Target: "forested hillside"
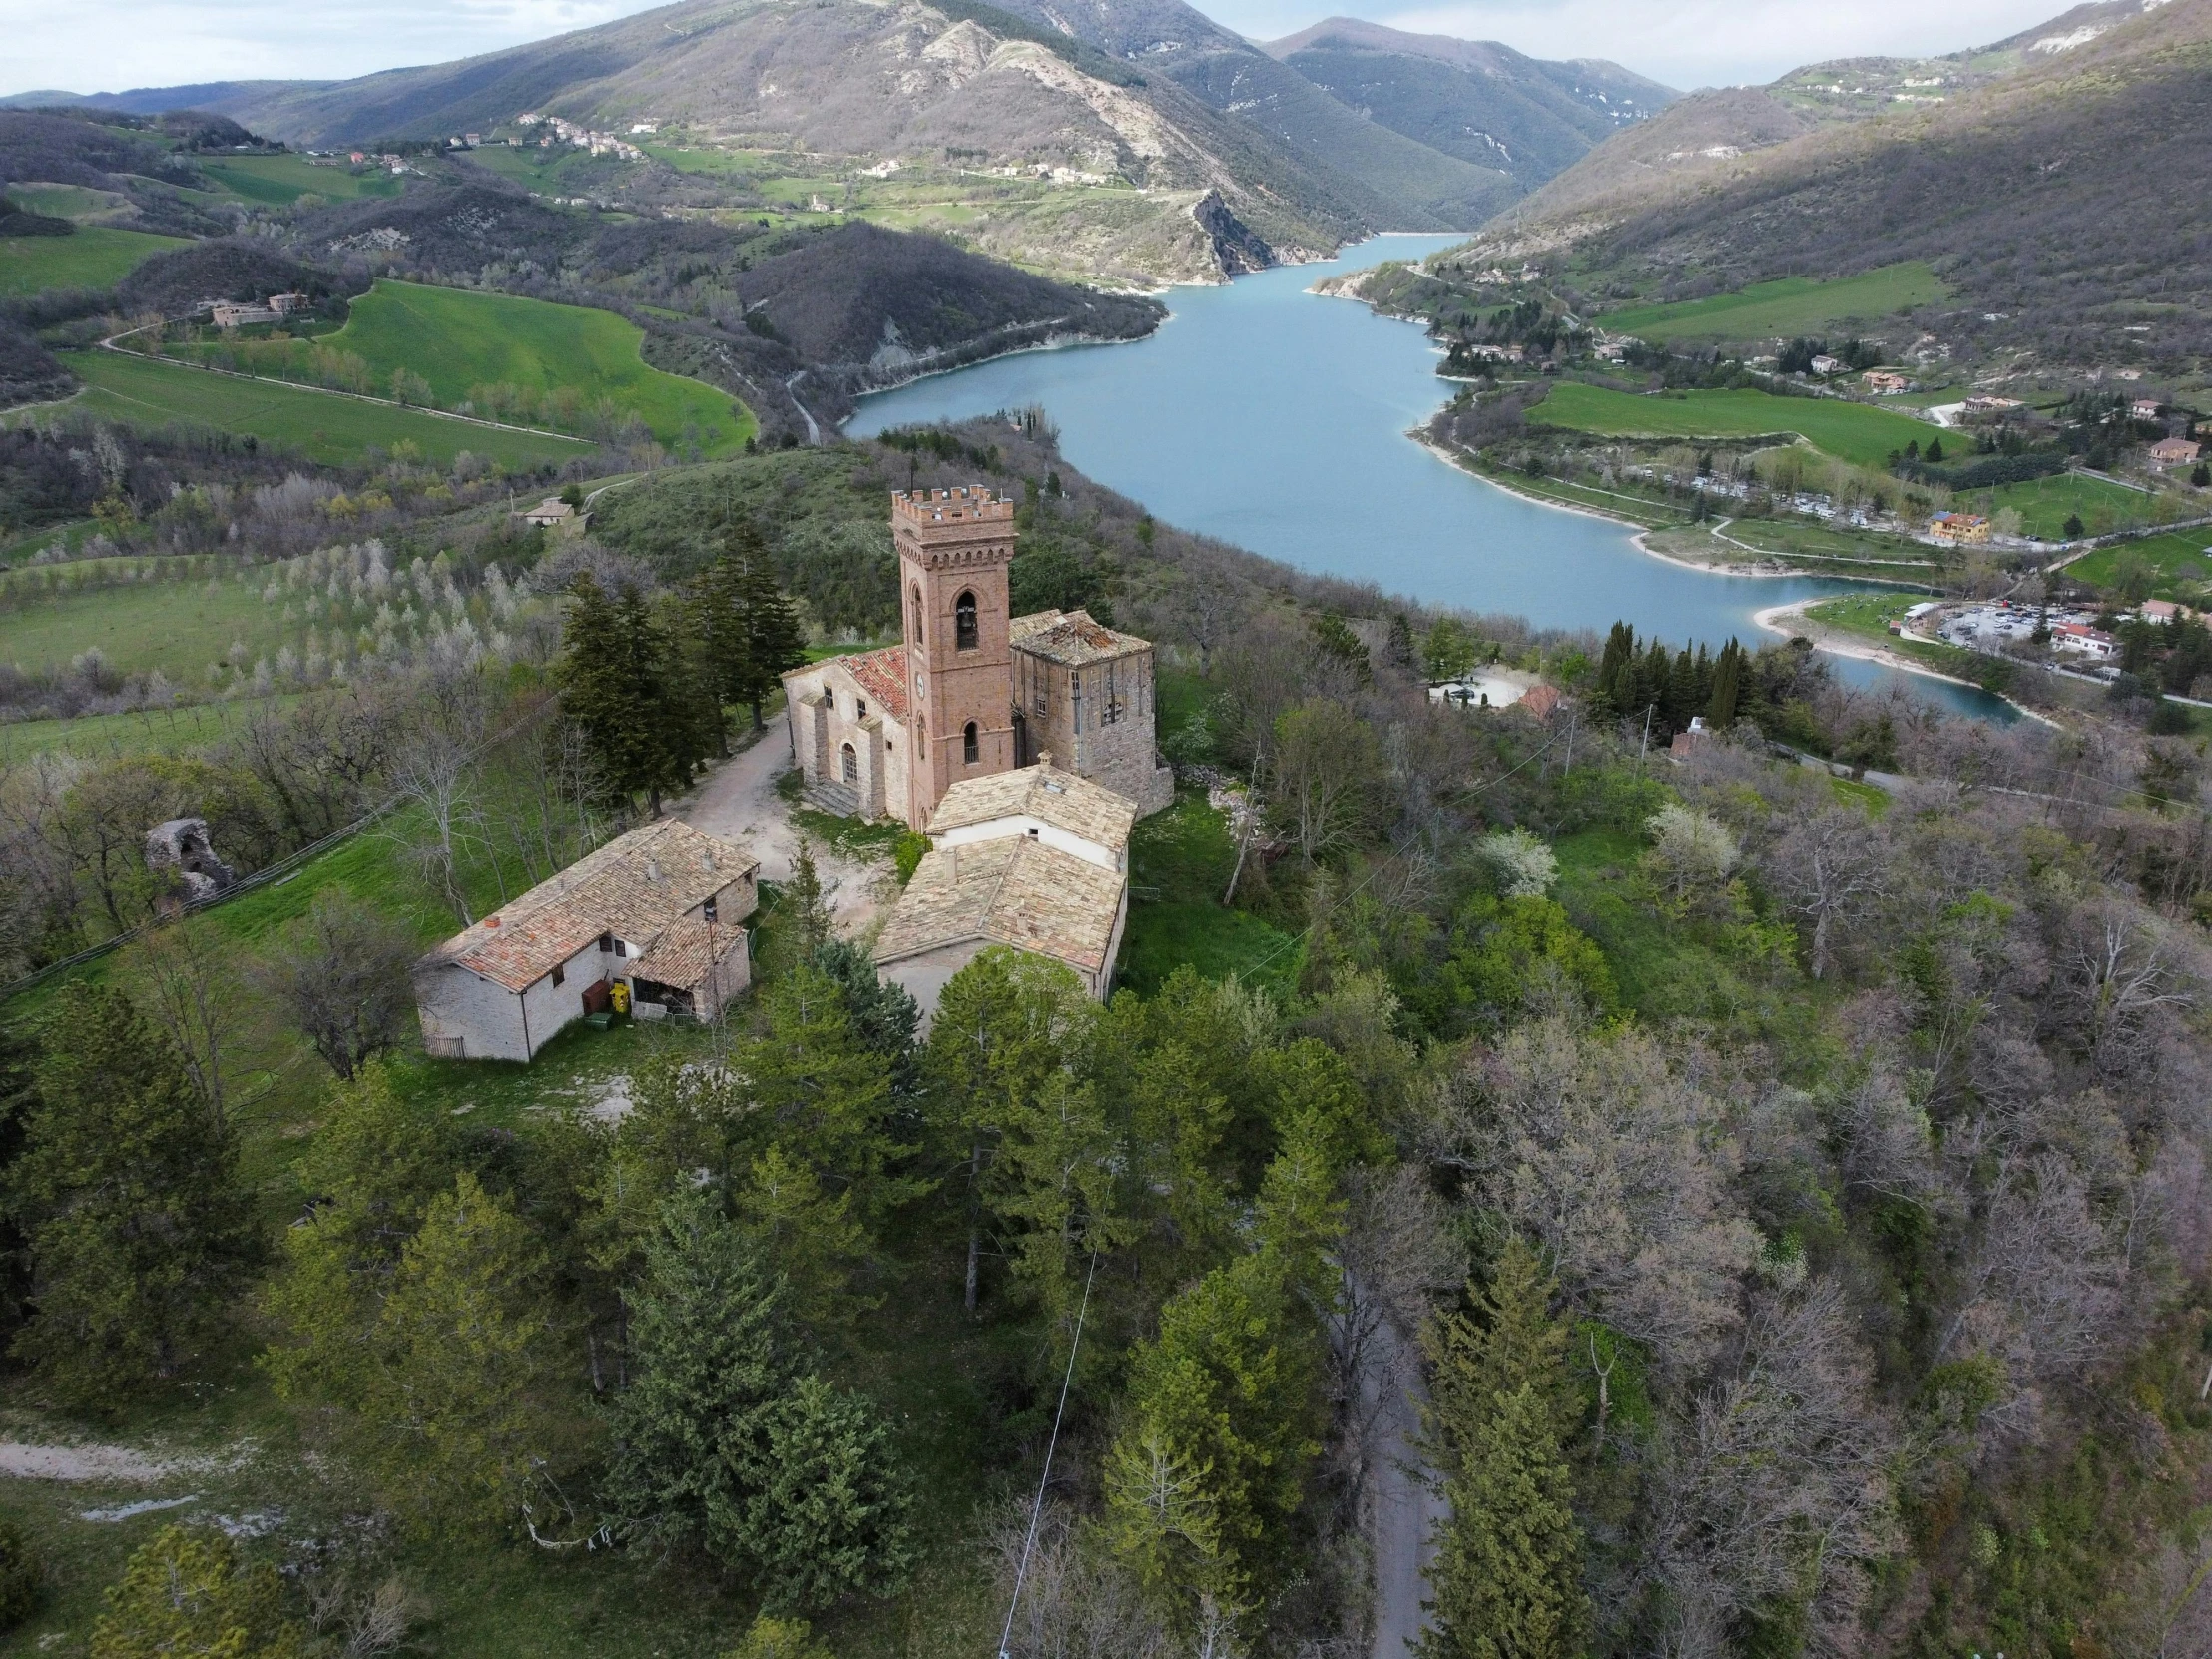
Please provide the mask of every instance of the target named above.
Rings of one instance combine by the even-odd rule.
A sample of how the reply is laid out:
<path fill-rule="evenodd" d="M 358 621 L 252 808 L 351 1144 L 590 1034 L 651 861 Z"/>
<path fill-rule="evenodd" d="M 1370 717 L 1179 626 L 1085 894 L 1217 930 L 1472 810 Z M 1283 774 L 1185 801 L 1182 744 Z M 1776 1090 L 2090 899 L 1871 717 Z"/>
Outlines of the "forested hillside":
<path fill-rule="evenodd" d="M 11 1432 L 103 1463 L 76 1484 L 0 1479 L 7 1560 L 34 1563 L 9 1642 L 101 1654 L 163 1627 L 161 1584 L 197 1583 L 255 1656 L 428 1645 L 475 1653 L 953 1653 L 1366 1652 L 1376 1623 L 1413 1617 L 1368 1539 L 1374 1482 L 1408 1458 L 1432 1468 L 1452 1506 L 1427 1588 L 1444 1652 L 1527 1638 L 1556 1653 L 2188 1652 L 2209 1619 L 2193 1495 L 2206 1464 L 2208 842 L 2201 755 L 2124 729 L 1999 732 L 1838 686 L 1805 647 L 1534 636 L 1508 619 L 1438 615 L 1190 538 L 1075 473 L 1036 417 L 673 470 L 608 494 L 588 539 L 512 535 L 494 483 L 412 487 L 369 544 L 314 546 L 315 488 L 251 488 L 267 461 L 106 447 L 133 498 L 202 501 L 148 516 L 221 550 L 228 518 L 288 537 L 259 607 L 405 606 L 384 640 L 187 753 L 88 756 L 6 774 L 10 947 L 27 960 L 161 916 L 164 887 L 109 855 L 151 814 L 198 808 L 249 871 L 394 791 L 387 828 L 6 1003 Z M 954 979 L 925 1037 L 821 881 L 896 884 L 888 835 L 795 808 L 816 844 L 758 918 L 758 989 L 719 1023 L 574 1029 L 527 1070 L 422 1058 L 407 1031 L 407 955 L 578 852 L 745 742 L 744 663 L 700 648 L 754 616 L 866 639 L 897 615 L 885 491 L 958 481 L 1006 487 L 1019 503 L 1015 604 L 1085 605 L 1159 644 L 1163 741 L 1185 789 L 1137 833 L 1123 991 L 1103 1007 L 1044 962 L 991 951 Z M 1489 660 L 1543 673 L 1571 694 L 1548 718 L 1434 703 L 1426 682 Z M 11 475 L 72 489 L 66 444 L 19 439 Z M 1714 733 L 1680 766 L 1641 755 L 1646 709 L 1661 737 L 1700 716 Z M 1868 760 L 1866 783 L 1774 757 L 1765 736 Z M 1380 1403 L 1412 1385 L 1433 1401 L 1424 1438 Z M 1254 792 L 1233 819 L 1204 790 L 1233 777 Z M 622 719 L 593 698 L 620 650 Z"/>

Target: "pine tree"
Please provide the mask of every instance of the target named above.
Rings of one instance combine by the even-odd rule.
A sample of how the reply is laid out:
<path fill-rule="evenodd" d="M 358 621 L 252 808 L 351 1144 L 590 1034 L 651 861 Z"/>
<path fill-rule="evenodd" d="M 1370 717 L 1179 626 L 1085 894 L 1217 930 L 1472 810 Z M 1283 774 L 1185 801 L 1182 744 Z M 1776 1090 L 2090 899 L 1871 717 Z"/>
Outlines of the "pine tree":
<path fill-rule="evenodd" d="M 169 1525 L 131 1555 L 123 1581 L 106 1591 L 107 1610 L 95 1621 L 90 1648 L 93 1659 L 179 1659 L 183 1656 L 219 1656 L 223 1659 L 304 1659 L 309 1651 L 304 1630 L 283 1617 L 279 1582 L 273 1567 L 243 1563 L 233 1542 L 218 1531 Z"/>
<path fill-rule="evenodd" d="M 644 791 L 658 817 L 664 790 L 682 785 L 702 753 L 696 694 L 689 688 L 682 658 L 667 630 L 654 619 L 644 595 L 632 588 L 610 598 L 588 572 L 577 579 L 564 621 L 564 650 L 555 672 L 565 716 L 582 731 L 598 775 L 612 795 L 625 801 Z"/>
<path fill-rule="evenodd" d="M 696 1543 L 718 1559 L 756 1576 L 772 1609 L 826 1605 L 850 1592 L 882 1593 L 895 1587 L 910 1564 L 909 1497 L 896 1467 L 886 1426 L 865 1400 L 841 1392 L 808 1372 L 779 1308 L 784 1288 L 767 1270 L 753 1245 L 699 1194 L 686 1194 L 664 1207 L 662 1232 L 648 1248 L 646 1278 L 637 1295 L 631 1333 L 638 1378 L 612 1408 L 618 1448 L 602 1496 L 632 1534 Z"/>
<path fill-rule="evenodd" d="M 773 566 L 757 535 L 747 531 L 738 551 L 737 591 L 743 606 L 744 638 L 742 673 L 732 700 L 750 705 L 755 731 L 763 729 L 763 705 L 779 686 L 782 673 L 805 664 L 805 635 L 791 601 L 776 582 Z"/>
<path fill-rule="evenodd" d="M 1551 1284 L 1533 1250 L 1516 1237 L 1502 1251 L 1486 1287 L 1468 1289 L 1480 1322 L 1455 1313 L 1442 1317 L 1423 1335 L 1434 1369 L 1427 1424 L 1429 1446 L 1453 1515 L 1440 1534 L 1428 1575 L 1434 1591 L 1435 1626 L 1420 1643 L 1424 1659 L 1571 1659 L 1583 1651 L 1590 1614 L 1580 1580 L 1583 1549 L 1564 1446 L 1579 1420 L 1579 1402 L 1565 1368 L 1566 1329 L 1548 1313 Z"/>
<path fill-rule="evenodd" d="M 111 1408 L 136 1387 L 174 1374 L 213 1330 L 227 1298 L 261 1250 L 250 1203 L 237 1184 L 232 1140 L 207 1111 L 173 1045 L 120 991 L 98 987 L 75 996 L 49 1030 L 14 1186 L 15 1212 L 29 1237 L 36 1314 L 12 1345 L 60 1399 L 76 1406 Z"/>

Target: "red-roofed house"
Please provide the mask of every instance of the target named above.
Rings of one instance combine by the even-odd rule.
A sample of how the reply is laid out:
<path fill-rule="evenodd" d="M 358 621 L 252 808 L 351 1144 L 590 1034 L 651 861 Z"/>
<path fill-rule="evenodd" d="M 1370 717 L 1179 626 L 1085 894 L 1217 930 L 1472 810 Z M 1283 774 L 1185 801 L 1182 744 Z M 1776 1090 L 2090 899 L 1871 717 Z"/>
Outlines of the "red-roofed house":
<path fill-rule="evenodd" d="M 412 974 L 426 1048 L 435 1057 L 529 1060 L 567 1023 L 608 1006 L 612 985 L 625 984 L 640 1018 L 714 1014 L 751 982 L 747 921 L 757 907 L 757 861 L 737 845 L 672 820 L 633 829 L 443 943 L 415 962 Z"/>

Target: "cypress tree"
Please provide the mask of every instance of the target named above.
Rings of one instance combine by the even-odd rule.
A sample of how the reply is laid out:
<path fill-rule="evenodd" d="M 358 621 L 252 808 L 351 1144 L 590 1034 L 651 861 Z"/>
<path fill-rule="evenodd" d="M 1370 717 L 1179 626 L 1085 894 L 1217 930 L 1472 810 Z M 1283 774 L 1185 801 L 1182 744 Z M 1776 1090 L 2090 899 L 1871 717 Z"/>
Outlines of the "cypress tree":
<path fill-rule="evenodd" d="M 1695 662 L 1688 648 L 1684 647 L 1675 657 L 1667 679 L 1662 709 L 1667 724 L 1674 729 L 1686 728 L 1693 714 L 1703 712 L 1698 693 L 1698 676 Z"/>
<path fill-rule="evenodd" d="M 1454 1313 L 1437 1321 L 1423 1337 L 1435 1369 L 1427 1437 L 1452 1509 L 1428 1573 L 1434 1593 L 1435 1627 L 1419 1642 L 1424 1659 L 1569 1659 L 1583 1651 L 1591 1618 L 1580 1580 L 1583 1548 L 1564 1445 L 1579 1419 L 1579 1404 L 1565 1367 L 1566 1330 L 1547 1310 L 1551 1285 L 1532 1249 L 1515 1237 L 1502 1252 L 1486 1288 L 1469 1287 L 1478 1320 Z"/>
<path fill-rule="evenodd" d="M 1743 651 L 1738 641 L 1732 637 L 1716 660 L 1710 697 L 1707 707 L 1708 724 L 1723 730 L 1735 722 L 1740 697 L 1743 663 Z"/>
<path fill-rule="evenodd" d="M 1623 684 L 1623 678 L 1634 658 L 1634 631 L 1624 622 L 1617 621 L 1610 629 L 1596 678 L 1595 699 L 1618 715 L 1626 714 L 1626 703 L 1632 696 L 1632 690 Z"/>

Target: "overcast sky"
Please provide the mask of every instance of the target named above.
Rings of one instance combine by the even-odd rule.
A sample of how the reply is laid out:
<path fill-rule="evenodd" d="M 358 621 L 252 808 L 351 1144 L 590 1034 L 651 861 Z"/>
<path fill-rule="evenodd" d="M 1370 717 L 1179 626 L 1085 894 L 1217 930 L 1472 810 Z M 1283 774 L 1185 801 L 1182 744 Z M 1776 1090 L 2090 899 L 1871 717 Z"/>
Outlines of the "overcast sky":
<path fill-rule="evenodd" d="M 390 67 L 443 61 L 519 43 L 646 9 L 645 0 L 0 0 L 0 38 L 8 41 L 0 92 L 55 89 L 85 92 L 249 78 L 344 78 Z M 1333 0 L 1344 11 L 1406 29 L 1498 41 L 1543 57 L 1604 57 L 1680 88 L 1767 80 L 1798 64 L 1841 56 L 1947 52 L 1999 39 L 2063 10 L 2067 0 Z M 1332 0 L 1202 0 L 1201 8 L 1227 26 L 1260 39 L 1286 35 L 1332 13 Z"/>

